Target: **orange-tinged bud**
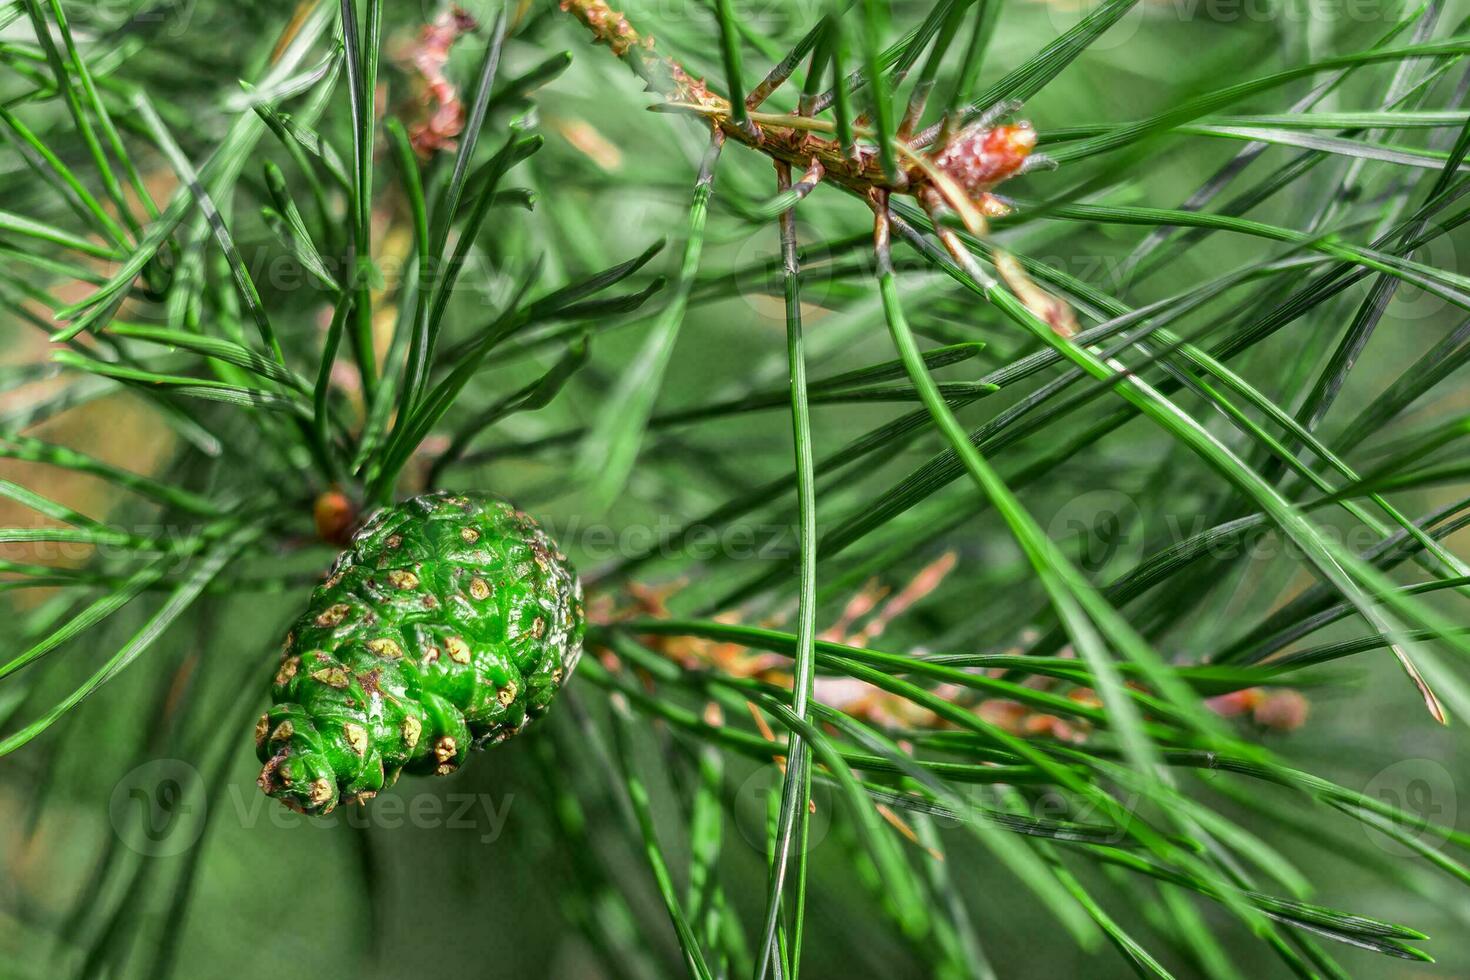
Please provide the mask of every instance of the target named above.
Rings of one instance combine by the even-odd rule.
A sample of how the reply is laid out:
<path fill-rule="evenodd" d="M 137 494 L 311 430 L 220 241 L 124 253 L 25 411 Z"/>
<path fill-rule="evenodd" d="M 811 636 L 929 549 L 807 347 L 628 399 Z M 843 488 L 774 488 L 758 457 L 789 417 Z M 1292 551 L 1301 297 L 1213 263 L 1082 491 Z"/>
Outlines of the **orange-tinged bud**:
<path fill-rule="evenodd" d="M 338 489 L 334 488 L 320 494 L 314 503 L 313 516 L 319 538 L 325 542 L 342 546 L 350 540 L 352 528 L 356 520 L 356 510 L 350 498 Z"/>
<path fill-rule="evenodd" d="M 1290 732 L 1299 729 L 1305 724 L 1310 713 L 1310 702 L 1297 690 L 1285 689 L 1270 692 L 1253 710 L 1253 718 L 1257 724 L 1276 732 Z"/>

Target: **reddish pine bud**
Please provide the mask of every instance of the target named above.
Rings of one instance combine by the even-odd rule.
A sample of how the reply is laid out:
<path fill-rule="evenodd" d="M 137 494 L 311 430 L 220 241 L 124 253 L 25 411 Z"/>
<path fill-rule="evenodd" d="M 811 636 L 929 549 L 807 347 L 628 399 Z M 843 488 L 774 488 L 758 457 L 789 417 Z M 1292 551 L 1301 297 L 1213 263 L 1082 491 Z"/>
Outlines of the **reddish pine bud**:
<path fill-rule="evenodd" d="M 962 131 L 953 138 L 936 160 L 937 166 L 951 176 L 973 199 L 1016 173 L 1037 145 L 1036 133 L 1028 122 L 991 128 L 972 127 Z"/>
<path fill-rule="evenodd" d="M 474 18 L 457 6 L 451 6 L 422 28 L 416 43 L 409 53 L 409 60 L 423 87 L 422 99 L 429 111 L 428 117 L 412 126 L 410 134 L 413 148 L 426 159 L 437 152 L 454 150 L 465 123 L 465 108 L 457 88 L 447 75 L 446 70 L 451 50 L 458 39 L 478 27 Z"/>

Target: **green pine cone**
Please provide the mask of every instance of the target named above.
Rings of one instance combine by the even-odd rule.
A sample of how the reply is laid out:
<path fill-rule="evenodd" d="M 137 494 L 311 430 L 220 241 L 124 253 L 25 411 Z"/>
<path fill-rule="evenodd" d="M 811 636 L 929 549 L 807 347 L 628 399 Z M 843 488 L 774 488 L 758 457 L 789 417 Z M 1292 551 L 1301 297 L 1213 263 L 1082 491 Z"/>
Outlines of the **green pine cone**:
<path fill-rule="evenodd" d="M 376 513 L 355 536 L 286 637 L 282 663 L 272 686 L 273 707 L 256 724 L 257 753 L 264 764 L 258 785 L 292 809 L 313 814 L 330 812 L 340 800 L 365 801 L 402 772 L 447 774 L 462 765 L 470 748 L 504 741 L 544 713 L 578 661 L 585 623 L 580 582 L 564 556 L 531 517 L 489 495 L 440 492 L 420 496 Z"/>

